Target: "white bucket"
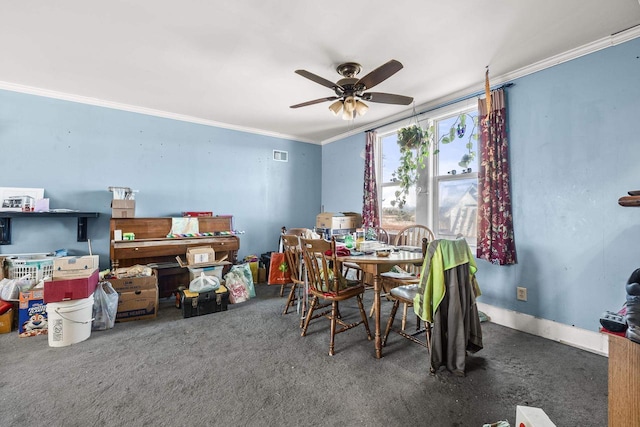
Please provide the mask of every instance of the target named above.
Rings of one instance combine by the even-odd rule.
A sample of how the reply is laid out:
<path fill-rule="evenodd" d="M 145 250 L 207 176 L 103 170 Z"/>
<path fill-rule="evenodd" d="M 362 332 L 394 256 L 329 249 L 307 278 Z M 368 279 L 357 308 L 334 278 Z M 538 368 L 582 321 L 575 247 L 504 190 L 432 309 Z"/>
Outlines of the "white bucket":
<path fill-rule="evenodd" d="M 48 303 L 46 308 L 48 319 L 48 342 L 50 347 L 61 347 L 66 346 L 86 340 L 90 337 L 91 332 L 93 305 L 94 300 L 92 294 L 87 298 L 76 300 Z"/>

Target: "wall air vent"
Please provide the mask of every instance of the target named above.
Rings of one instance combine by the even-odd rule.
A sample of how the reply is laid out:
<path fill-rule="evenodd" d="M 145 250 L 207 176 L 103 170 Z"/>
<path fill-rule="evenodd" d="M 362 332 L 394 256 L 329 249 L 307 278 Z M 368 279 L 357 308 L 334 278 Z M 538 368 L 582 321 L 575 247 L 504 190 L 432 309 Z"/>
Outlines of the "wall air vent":
<path fill-rule="evenodd" d="M 273 150 L 273 160 L 277 161 L 288 162 L 288 153 L 287 151 Z"/>

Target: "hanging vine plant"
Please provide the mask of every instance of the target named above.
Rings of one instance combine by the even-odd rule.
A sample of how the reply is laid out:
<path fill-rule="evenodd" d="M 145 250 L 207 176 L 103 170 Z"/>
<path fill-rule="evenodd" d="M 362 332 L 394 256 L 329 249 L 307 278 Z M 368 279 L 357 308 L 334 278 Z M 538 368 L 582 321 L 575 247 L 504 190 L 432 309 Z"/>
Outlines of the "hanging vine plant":
<path fill-rule="evenodd" d="M 471 172 L 469 165 L 476 157 L 476 153 L 474 149 L 474 142 L 478 140 L 478 136 L 476 132 L 478 118 L 464 113 L 458 116 L 449 130 L 448 134 L 443 135 L 439 140 L 439 144 L 448 144 L 456 140 L 456 136 L 459 139 L 463 138 L 467 132 L 467 116 L 469 116 L 473 122 L 473 126 L 468 135 L 469 135 L 467 142 L 464 146 L 467 148 L 468 152 L 462 156 L 461 161 L 457 164 L 467 172 Z"/>
<path fill-rule="evenodd" d="M 417 182 L 419 170 L 426 167 L 425 161 L 430 154 L 436 155 L 439 151 L 433 144 L 434 131 L 433 127 L 423 128 L 418 123 L 397 130 L 397 142 L 400 148 L 400 165 L 392 174 L 392 180 L 398 184 L 399 188 L 395 193 L 395 199 L 389 202 L 393 206 L 402 209 L 406 203 L 410 188 Z M 476 154 L 473 143 L 479 138 L 475 131 L 477 127 L 477 117 L 470 116 L 473 122 L 473 129 L 467 134 L 467 114 L 463 113 L 458 116 L 448 131 L 438 139 L 438 144 L 449 144 L 457 139 L 461 139 L 468 134 L 468 139 L 465 145 L 467 152 L 462 157 L 458 165 L 463 168 L 463 172 L 471 172 L 470 164 L 475 160 Z"/>
<path fill-rule="evenodd" d="M 398 183 L 400 188 L 395 193 L 395 199 L 390 202 L 391 206 L 396 206 L 401 209 L 404 207 L 411 186 L 415 184 L 418 176 L 418 168 L 425 169 L 425 160 L 430 154 L 432 132 L 428 129 L 424 129 L 417 124 L 415 124 L 399 129 L 397 133 L 397 140 L 400 147 L 400 164 L 396 171 L 392 172 L 392 180 Z"/>

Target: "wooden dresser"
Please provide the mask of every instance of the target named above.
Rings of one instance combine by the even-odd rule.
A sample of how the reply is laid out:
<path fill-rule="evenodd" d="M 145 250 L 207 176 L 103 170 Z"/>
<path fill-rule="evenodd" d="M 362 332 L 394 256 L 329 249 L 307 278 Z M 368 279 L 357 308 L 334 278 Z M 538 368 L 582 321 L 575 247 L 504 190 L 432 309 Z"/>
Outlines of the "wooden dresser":
<path fill-rule="evenodd" d="M 609 334 L 608 387 L 608 427 L 623 427 L 640 425 L 640 344 L 623 337 Z"/>
<path fill-rule="evenodd" d="M 156 270 L 158 276 L 159 296 L 166 297 L 175 292 L 180 285 L 188 286 L 189 282 L 188 269 L 179 267 L 175 257 L 180 255 L 184 260 L 187 248 L 198 246 L 210 246 L 215 250 L 217 260 L 224 259 L 235 264 L 240 243 L 237 236 L 228 234 L 232 229 L 232 216 L 197 217 L 200 233 L 213 233 L 213 236 L 172 238 L 166 237 L 171 233 L 173 219 L 169 217 L 155 218 L 111 218 L 110 223 L 110 256 L 112 268 L 126 267 L 138 264 L 149 265 Z M 117 229 L 124 233 L 135 233 L 135 240 L 114 240 L 114 233 Z"/>

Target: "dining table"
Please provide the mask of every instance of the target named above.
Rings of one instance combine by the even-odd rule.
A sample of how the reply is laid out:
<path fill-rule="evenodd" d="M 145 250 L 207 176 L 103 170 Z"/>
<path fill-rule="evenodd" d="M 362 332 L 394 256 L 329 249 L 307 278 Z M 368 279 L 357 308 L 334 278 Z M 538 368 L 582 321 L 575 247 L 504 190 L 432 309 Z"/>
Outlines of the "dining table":
<path fill-rule="evenodd" d="M 422 252 L 400 250 L 396 251 L 392 251 L 386 256 L 379 256 L 375 253 L 369 254 L 342 256 L 337 257 L 338 262 L 348 262 L 357 264 L 361 269 L 363 273 L 369 273 L 373 276 L 374 297 L 374 301 L 373 305 L 374 309 L 375 337 L 374 341 L 375 347 L 375 358 L 382 358 L 382 346 L 380 316 L 382 280 L 381 274 L 390 271 L 394 265 L 409 264 L 422 264 L 424 259 Z"/>

